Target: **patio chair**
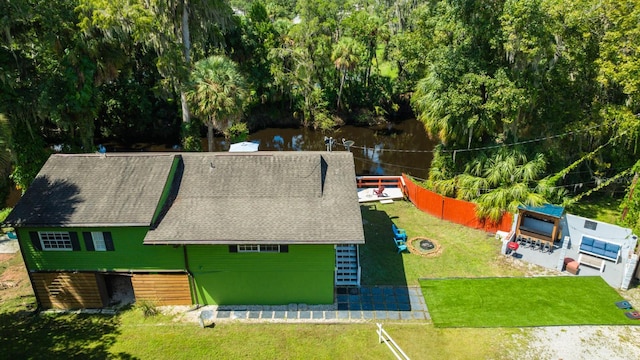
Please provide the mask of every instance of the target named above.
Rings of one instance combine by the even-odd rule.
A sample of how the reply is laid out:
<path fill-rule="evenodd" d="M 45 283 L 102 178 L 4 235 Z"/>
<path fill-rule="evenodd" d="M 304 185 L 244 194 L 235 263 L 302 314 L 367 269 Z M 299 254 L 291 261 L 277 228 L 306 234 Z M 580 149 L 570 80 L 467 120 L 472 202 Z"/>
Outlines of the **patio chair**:
<path fill-rule="evenodd" d="M 392 230 L 394 234 L 394 238 L 395 240 L 399 240 L 406 241 L 407 239 L 407 235 L 405 230 L 397 227 L 393 222 L 392 224 Z"/>
<path fill-rule="evenodd" d="M 406 242 L 403 240 L 398 239 L 394 238 L 394 241 L 399 253 L 409 250 L 407 248 Z"/>
<path fill-rule="evenodd" d="M 541 240 L 537 239 L 533 244 L 533 249 L 536 250 L 540 250 L 542 248 L 542 244 Z"/>
<path fill-rule="evenodd" d="M 551 251 L 551 244 L 548 242 L 544 242 L 542 246 L 542 252 L 550 253 Z"/>
<path fill-rule="evenodd" d="M 380 197 L 384 196 L 384 193 L 385 187 L 380 185 L 378 189 L 374 189 L 373 192 L 376 196 Z"/>
<path fill-rule="evenodd" d="M 630 319 L 640 320 L 640 312 L 636 311 L 631 311 L 633 312 L 625 312 L 625 315 Z"/>
<path fill-rule="evenodd" d="M 528 245 L 527 238 L 525 237 L 521 237 L 520 244 L 523 247 L 527 247 Z"/>
<path fill-rule="evenodd" d="M 524 240 L 524 245 L 529 248 L 533 246 L 533 243 L 530 237 L 526 237 Z"/>

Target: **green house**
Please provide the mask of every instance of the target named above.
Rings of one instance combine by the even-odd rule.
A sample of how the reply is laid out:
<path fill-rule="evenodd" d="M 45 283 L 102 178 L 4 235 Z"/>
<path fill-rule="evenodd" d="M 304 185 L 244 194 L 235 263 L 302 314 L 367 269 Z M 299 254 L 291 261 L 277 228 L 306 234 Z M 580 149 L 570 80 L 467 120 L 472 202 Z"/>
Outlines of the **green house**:
<path fill-rule="evenodd" d="M 358 244 L 364 243 L 361 214 L 358 203 L 353 158 L 350 152 L 256 152 L 249 153 L 134 153 L 52 155 L 5 222 L 16 228 L 20 247 L 39 305 L 45 308 L 92 308 L 112 305 L 119 302 L 145 299 L 164 305 L 211 304 L 333 304 L 335 285 L 359 285 Z"/>

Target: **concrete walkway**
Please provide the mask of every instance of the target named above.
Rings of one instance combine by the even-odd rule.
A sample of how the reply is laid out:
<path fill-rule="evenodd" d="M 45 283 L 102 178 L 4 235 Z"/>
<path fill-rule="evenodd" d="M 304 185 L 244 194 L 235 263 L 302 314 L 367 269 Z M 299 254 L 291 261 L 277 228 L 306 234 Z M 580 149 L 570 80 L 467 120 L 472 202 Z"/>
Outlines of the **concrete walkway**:
<path fill-rule="evenodd" d="M 201 325 L 206 326 L 212 322 L 229 321 L 284 322 L 308 322 L 312 323 L 343 322 L 361 322 L 377 320 L 426 320 L 430 318 L 420 287 L 364 286 L 359 288 L 353 287 L 337 287 L 335 296 L 336 302 L 332 305 L 317 305 L 295 304 L 276 306 L 248 305 L 222 306 L 207 306 L 200 308 L 198 314 Z"/>
<path fill-rule="evenodd" d="M 9 239 L 6 235 L 2 234 L 4 235 L 0 235 L 0 254 L 10 254 L 15 253 L 19 251 L 19 247 L 18 243 L 16 239 Z"/>

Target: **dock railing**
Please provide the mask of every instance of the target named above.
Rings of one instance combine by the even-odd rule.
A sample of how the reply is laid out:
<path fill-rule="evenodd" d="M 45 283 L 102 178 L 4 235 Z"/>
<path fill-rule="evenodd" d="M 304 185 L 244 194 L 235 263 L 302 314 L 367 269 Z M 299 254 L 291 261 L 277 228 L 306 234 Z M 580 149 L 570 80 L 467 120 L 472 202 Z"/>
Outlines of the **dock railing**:
<path fill-rule="evenodd" d="M 358 188 L 379 188 L 380 186 L 389 187 L 400 188 L 403 192 L 403 194 L 406 194 L 406 187 L 404 179 L 402 176 L 357 176 L 356 179 Z"/>

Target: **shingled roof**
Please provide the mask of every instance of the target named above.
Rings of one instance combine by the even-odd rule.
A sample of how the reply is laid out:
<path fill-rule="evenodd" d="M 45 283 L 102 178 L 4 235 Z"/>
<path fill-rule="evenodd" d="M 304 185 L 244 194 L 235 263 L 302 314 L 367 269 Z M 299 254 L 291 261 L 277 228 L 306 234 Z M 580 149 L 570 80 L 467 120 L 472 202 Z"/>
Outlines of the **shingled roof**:
<path fill-rule="evenodd" d="M 174 161 L 176 154 L 110 154 L 103 156 L 96 154 L 62 155 L 56 154 L 50 157 L 22 198 L 4 222 L 16 226 L 51 227 L 128 226 L 150 226 Z"/>
<path fill-rule="evenodd" d="M 258 152 L 254 153 L 181 153 L 183 164 L 181 176 L 177 175 L 177 196 L 155 228 L 149 231 L 144 241 L 145 244 L 240 244 L 245 243 L 310 244 L 365 243 L 356 188 L 354 164 L 352 154 L 348 152 Z"/>

